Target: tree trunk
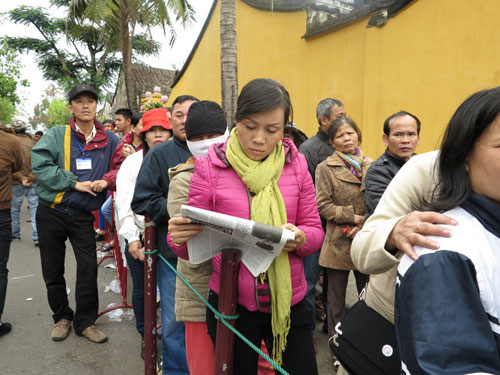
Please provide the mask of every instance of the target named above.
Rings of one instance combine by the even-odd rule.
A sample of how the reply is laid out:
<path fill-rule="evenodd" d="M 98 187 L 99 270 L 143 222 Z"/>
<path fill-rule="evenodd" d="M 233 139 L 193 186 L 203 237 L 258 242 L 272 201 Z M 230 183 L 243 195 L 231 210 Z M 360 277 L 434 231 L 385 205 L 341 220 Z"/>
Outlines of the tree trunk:
<path fill-rule="evenodd" d="M 122 55 L 123 73 L 127 96 L 128 108 L 134 113 L 138 111 L 138 105 L 135 93 L 135 83 L 132 77 L 132 46 L 130 42 L 128 9 L 127 0 L 121 0 L 120 5 L 120 12 L 121 10 L 120 21 L 121 38 L 122 48 Z"/>
<path fill-rule="evenodd" d="M 236 34 L 236 9 L 235 0 L 221 0 L 220 34 L 221 42 L 221 85 L 222 105 L 229 128 L 233 125 L 235 116 L 238 92 L 237 57 Z"/>

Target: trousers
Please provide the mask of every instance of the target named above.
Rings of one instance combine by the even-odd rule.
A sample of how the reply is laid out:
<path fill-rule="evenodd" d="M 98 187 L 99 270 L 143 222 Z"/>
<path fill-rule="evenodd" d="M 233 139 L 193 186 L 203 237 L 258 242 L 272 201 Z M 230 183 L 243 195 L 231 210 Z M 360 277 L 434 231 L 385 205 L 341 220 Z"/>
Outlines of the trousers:
<path fill-rule="evenodd" d="M 93 324 L 97 318 L 98 310 L 97 265 L 95 242 L 95 234 L 93 226 L 94 216 L 89 212 L 69 215 L 41 204 L 38 208 L 36 218 L 39 237 L 42 274 L 46 285 L 49 305 L 53 313 L 54 324 L 61 319 L 73 320 L 75 331 L 78 335 L 86 328 Z M 76 306 L 75 313 L 69 306 L 64 275 L 65 269 L 65 257 L 66 247 L 65 242 L 69 238 L 76 259 L 77 269 L 75 294 Z"/>

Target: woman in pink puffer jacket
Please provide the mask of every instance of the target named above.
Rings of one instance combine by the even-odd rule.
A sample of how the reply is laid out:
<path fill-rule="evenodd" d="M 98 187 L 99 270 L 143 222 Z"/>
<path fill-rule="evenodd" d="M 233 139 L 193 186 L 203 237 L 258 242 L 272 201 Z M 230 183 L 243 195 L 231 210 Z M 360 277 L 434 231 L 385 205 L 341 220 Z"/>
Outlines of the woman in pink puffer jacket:
<path fill-rule="evenodd" d="M 295 374 L 317 374 L 317 369 L 311 328 L 313 315 L 309 304 L 304 299 L 307 288 L 301 257 L 309 255 L 322 245 L 324 235 L 317 208 L 314 187 L 305 159 L 289 139 L 282 139 L 285 124 L 291 111 L 290 99 L 285 88 L 275 81 L 266 78 L 250 81 L 243 89 L 238 99 L 236 126 L 226 144 L 219 144 L 209 150 L 208 157 L 197 157 L 189 193 L 189 205 L 238 217 L 259 221 L 289 229 L 295 233 L 295 240 L 287 242 L 281 254 L 276 258 L 267 273 L 255 278 L 242 263 L 238 278 L 238 317 L 236 328 L 258 346 L 263 338 L 269 344 L 269 352 L 289 372 Z M 186 242 L 203 229 L 186 218 L 172 218 L 169 223 L 168 243 L 171 249 L 183 258 L 188 259 Z M 235 343 L 234 364 L 234 374 L 256 374 L 257 354 L 238 338 Z M 209 285 L 209 302 L 217 306 L 218 299 L 220 272 L 220 255 L 213 258 L 213 272 Z M 259 208 L 252 205 L 268 193 L 267 199 L 277 203 L 269 207 L 282 207 L 274 213 L 259 219 Z M 207 324 L 211 338 L 215 339 L 216 321 L 212 314 L 207 314 Z M 283 295 L 283 289 L 290 291 Z M 289 305 L 283 307 L 283 300 Z"/>

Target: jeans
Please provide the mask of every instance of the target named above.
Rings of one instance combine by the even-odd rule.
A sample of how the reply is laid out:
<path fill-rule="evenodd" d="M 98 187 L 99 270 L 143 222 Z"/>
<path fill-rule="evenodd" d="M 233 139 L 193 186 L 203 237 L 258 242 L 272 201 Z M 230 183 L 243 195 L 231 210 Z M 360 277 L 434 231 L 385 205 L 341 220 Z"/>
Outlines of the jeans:
<path fill-rule="evenodd" d="M 163 375 L 189 375 L 189 371 L 186 358 L 185 343 L 185 327 L 183 322 L 177 322 L 175 315 L 175 303 L 176 275 L 164 262 L 160 257 L 157 268 L 157 280 L 160 291 L 161 305 L 162 333 L 162 343 Z M 170 264 L 177 268 L 177 260 L 169 260 Z"/>
<path fill-rule="evenodd" d="M 101 208 L 101 211 L 104 216 L 110 225 L 112 222 L 112 196 L 109 196 L 105 202 L 103 204 Z"/>
<path fill-rule="evenodd" d="M 94 217 L 90 212 L 86 212 L 70 215 L 61 212 L 41 204 L 38 208 L 36 217 L 39 231 L 40 253 L 43 277 L 47 288 L 48 301 L 53 313 L 53 320 L 55 324 L 62 319 L 72 320 L 76 333 L 80 334 L 86 328 L 93 324 L 97 318 L 98 310 L 97 263 L 95 243 Z M 76 306 L 75 313 L 69 306 L 64 275 L 65 266 L 66 241 L 69 237 L 76 260 L 77 269 L 75 295 Z"/>
<path fill-rule="evenodd" d="M 7 264 L 9 259 L 11 239 L 11 209 L 6 209 L 4 210 L 0 210 L 0 321 L 4 309 L 8 279 L 8 273 Z"/>
<path fill-rule="evenodd" d="M 35 186 L 34 184 L 29 187 L 24 186 L 21 184 L 12 185 L 12 207 L 11 211 L 12 229 L 12 238 L 21 238 L 20 227 L 20 212 L 23 201 L 25 196 L 26 196 L 30 210 L 31 215 L 32 235 L 32 240 L 38 240 L 38 236 L 36 224 L 36 213 L 38 205 L 38 198 L 35 192 Z"/>
<path fill-rule="evenodd" d="M 144 340 L 144 263 L 139 260 L 133 258 L 130 254 L 128 250 L 128 243 L 124 251 L 127 264 L 128 268 L 130 271 L 133 283 L 132 290 L 132 303 L 136 321 L 136 329 Z"/>
<path fill-rule="evenodd" d="M 313 316 L 314 320 L 313 321 L 312 329 L 314 332 L 316 318 L 315 305 L 315 286 L 319 279 L 320 272 L 319 259 L 321 249 L 320 249 L 310 255 L 306 256 L 302 258 L 304 266 L 304 270 L 305 276 L 307 283 L 307 291 L 305 297 L 306 300 L 312 309 Z"/>

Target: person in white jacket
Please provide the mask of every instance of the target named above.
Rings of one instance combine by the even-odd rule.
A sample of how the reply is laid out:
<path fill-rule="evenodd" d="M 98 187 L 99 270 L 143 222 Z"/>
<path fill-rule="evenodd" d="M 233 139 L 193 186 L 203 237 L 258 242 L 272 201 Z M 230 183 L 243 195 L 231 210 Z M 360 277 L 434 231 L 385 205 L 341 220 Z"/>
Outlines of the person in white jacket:
<path fill-rule="evenodd" d="M 144 267 L 143 262 L 144 258 L 142 238 L 144 216 L 134 214 L 131 208 L 131 203 L 137 178 L 144 156 L 154 146 L 169 140 L 172 135 L 170 123 L 170 112 L 161 108 L 155 108 L 144 113 L 142 119 L 136 126 L 140 131 L 140 136 L 143 142 L 142 149 L 128 156 L 123 163 L 117 175 L 115 201 L 119 230 L 119 234 L 128 242 L 125 251 L 125 257 L 133 280 L 132 297 L 132 303 L 136 320 L 136 327 L 142 338 L 141 347 L 141 355 L 144 359 Z"/>

